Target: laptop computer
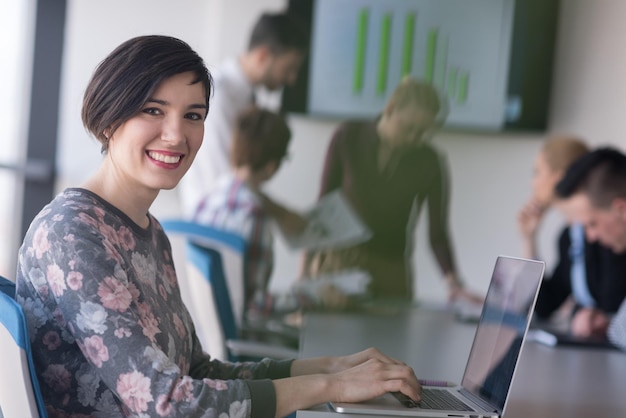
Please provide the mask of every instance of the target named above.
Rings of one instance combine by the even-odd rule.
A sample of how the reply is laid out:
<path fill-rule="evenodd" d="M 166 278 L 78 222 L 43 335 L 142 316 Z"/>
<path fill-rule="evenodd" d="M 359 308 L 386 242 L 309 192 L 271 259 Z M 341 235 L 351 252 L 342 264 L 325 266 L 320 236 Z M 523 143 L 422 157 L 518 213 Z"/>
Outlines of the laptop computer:
<path fill-rule="evenodd" d="M 330 406 L 335 412 L 355 414 L 370 414 L 391 416 L 458 417 L 476 418 L 481 417 L 501 417 L 505 410 L 510 388 L 530 322 L 546 263 L 539 261 L 503 256 L 497 258 L 462 380 L 458 385 L 441 384 L 434 386 L 422 385 L 422 401 L 417 404 L 399 394 L 387 394 L 369 401 L 358 403 L 345 403 L 331 402 Z M 431 396 L 451 398 L 451 403 L 438 400 L 426 400 Z"/>

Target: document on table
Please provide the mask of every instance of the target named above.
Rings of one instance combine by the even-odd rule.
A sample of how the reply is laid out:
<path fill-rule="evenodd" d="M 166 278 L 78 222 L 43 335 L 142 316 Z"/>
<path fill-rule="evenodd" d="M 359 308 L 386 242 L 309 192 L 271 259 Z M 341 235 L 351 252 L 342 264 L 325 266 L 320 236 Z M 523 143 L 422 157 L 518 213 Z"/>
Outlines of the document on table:
<path fill-rule="evenodd" d="M 294 282 L 293 289 L 296 293 L 305 295 L 317 302 L 327 287 L 332 286 L 346 296 L 363 296 L 367 294 L 367 289 L 371 279 L 370 275 L 365 271 L 353 269 L 333 273 L 325 274 L 313 279 L 305 279 Z"/>
<path fill-rule="evenodd" d="M 367 241 L 372 235 L 370 230 L 363 223 L 346 200 L 341 191 L 337 190 L 322 197 L 316 205 L 305 214 L 308 221 L 308 225 L 304 232 L 297 236 L 285 237 L 288 244 L 292 249 L 304 249 L 311 250 L 346 247 Z"/>

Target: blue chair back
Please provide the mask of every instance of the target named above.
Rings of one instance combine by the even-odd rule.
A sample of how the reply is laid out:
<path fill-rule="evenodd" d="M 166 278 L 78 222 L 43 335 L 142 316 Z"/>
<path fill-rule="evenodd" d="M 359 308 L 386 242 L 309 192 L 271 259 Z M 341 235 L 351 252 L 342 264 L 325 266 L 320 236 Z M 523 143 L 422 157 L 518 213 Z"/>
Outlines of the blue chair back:
<path fill-rule="evenodd" d="M 2 341 L 0 351 L 4 355 L 12 358 L 2 358 L 1 361 L 7 366 L 15 367 L 17 363 L 21 363 L 22 376 L 0 374 L 0 379 L 9 379 L 10 394 L 0 394 L 0 398 L 7 396 L 0 405 L 5 418 L 13 418 L 10 414 L 14 412 L 16 417 L 30 416 L 35 417 L 48 418 L 35 371 L 26 320 L 22 307 L 15 301 L 15 285 L 12 281 L 0 276 L 0 324 L 9 334 L 12 341 Z M 25 354 L 19 355 L 17 348 Z M 0 370 L 4 371 L 4 366 L 0 366 Z M 6 364 L 10 362 L 15 364 Z"/>
<path fill-rule="evenodd" d="M 219 252 L 213 248 L 205 247 L 190 241 L 187 241 L 187 256 L 189 261 L 201 271 L 213 290 L 213 301 L 218 313 L 223 334 L 226 340 L 238 339 L 239 335 L 238 329 L 231 302 L 230 293 L 223 271 L 222 258 Z"/>

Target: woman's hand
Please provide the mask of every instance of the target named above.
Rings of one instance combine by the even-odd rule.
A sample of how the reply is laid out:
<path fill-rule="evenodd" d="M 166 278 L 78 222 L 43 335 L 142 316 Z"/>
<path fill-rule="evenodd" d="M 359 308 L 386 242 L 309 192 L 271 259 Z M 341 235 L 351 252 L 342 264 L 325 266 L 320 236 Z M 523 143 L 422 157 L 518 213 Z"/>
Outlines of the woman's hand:
<path fill-rule="evenodd" d="M 335 374 L 331 378 L 331 392 L 335 402 L 358 402 L 374 398 L 389 392 L 401 392 L 417 402 L 421 397 L 421 387 L 411 367 L 401 363 L 385 361 L 379 358 L 371 358 L 364 362 Z"/>
<path fill-rule="evenodd" d="M 284 416 L 298 409 L 308 408 L 318 404 L 332 401 L 341 402 L 360 402 L 380 396 L 388 392 L 401 392 L 415 401 L 421 400 L 421 387 L 413 369 L 401 362 L 385 355 L 375 348 L 371 348 L 351 355 L 339 357 L 323 357 L 311 359 L 297 359 L 292 364 L 292 378 L 274 380 L 276 392 L 276 417 Z"/>
<path fill-rule="evenodd" d="M 523 206 L 518 215 L 517 221 L 520 232 L 523 238 L 529 240 L 534 239 L 539 225 L 547 208 L 547 205 L 541 203 L 535 199 L 531 199 Z"/>

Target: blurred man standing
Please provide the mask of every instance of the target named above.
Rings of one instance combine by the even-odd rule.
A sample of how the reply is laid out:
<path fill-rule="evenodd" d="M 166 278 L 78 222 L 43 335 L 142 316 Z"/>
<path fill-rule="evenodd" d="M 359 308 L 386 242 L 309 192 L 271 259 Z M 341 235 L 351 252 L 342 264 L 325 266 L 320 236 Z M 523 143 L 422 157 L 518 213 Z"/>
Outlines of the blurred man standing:
<path fill-rule="evenodd" d="M 214 93 L 210 103 L 210 109 L 205 125 L 204 142 L 193 164 L 180 184 L 181 202 L 184 216 L 191 218 L 195 213 L 199 202 L 210 190 L 218 177 L 230 170 L 230 146 L 236 119 L 241 112 L 254 102 L 257 90 L 262 87 L 272 91 L 278 90 L 295 82 L 304 57 L 308 42 L 308 37 L 299 21 L 287 13 L 264 13 L 257 21 L 252 30 L 247 50 L 237 57 L 226 60 L 214 73 Z"/>

